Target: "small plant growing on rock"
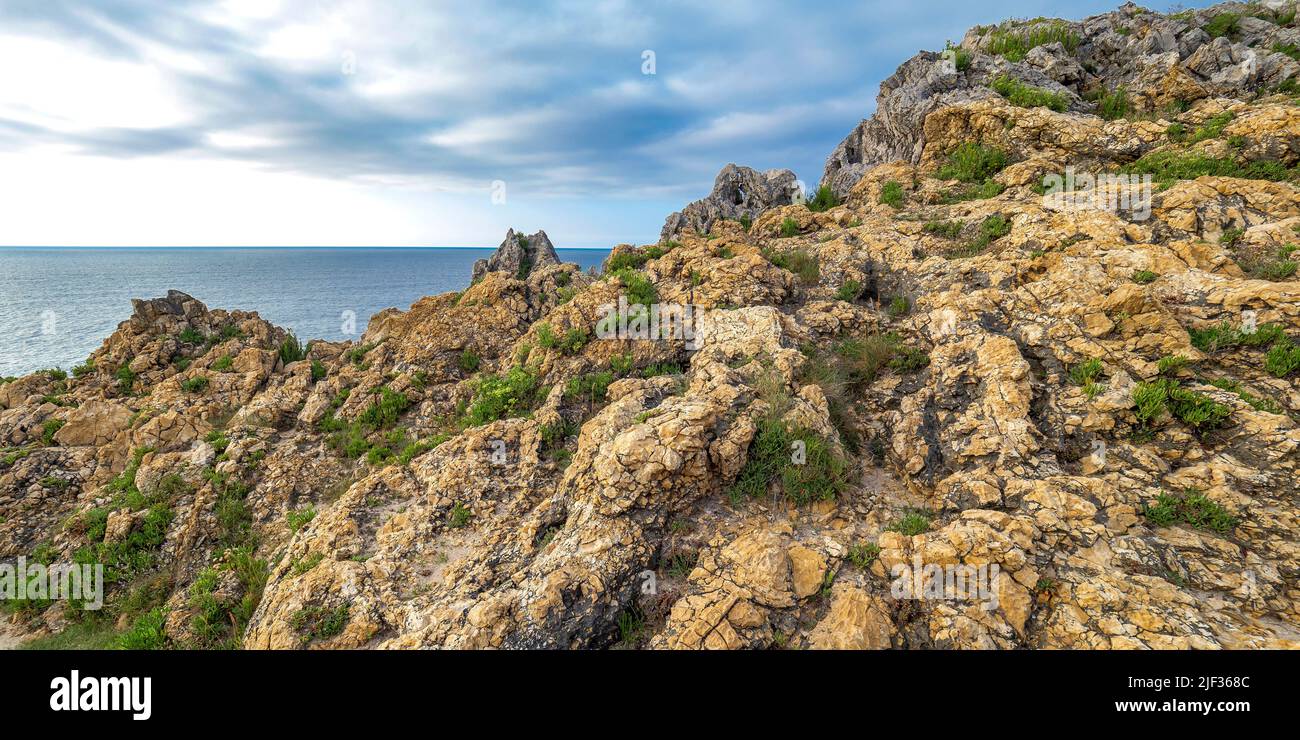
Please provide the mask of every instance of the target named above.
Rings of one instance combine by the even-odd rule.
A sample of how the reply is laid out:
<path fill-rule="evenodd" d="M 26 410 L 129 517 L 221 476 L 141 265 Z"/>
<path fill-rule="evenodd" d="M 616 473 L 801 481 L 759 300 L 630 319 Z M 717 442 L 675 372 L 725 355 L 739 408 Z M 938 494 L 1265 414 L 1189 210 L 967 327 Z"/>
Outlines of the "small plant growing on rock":
<path fill-rule="evenodd" d="M 868 569 L 876 559 L 880 551 L 880 547 L 873 543 L 856 544 L 848 548 L 847 559 L 856 566 L 863 569 Z"/>
<path fill-rule="evenodd" d="M 117 381 L 118 392 L 122 395 L 128 395 L 132 392 L 136 379 L 136 374 L 131 369 L 128 364 L 123 364 L 115 373 L 115 377 Z"/>
<path fill-rule="evenodd" d="M 45 421 L 42 427 L 42 443 L 46 446 L 51 446 L 54 442 L 54 438 L 57 433 L 67 422 L 60 419 L 50 419 Z"/>
<path fill-rule="evenodd" d="M 818 188 L 813 198 L 807 201 L 806 206 L 810 211 L 817 212 L 825 212 L 839 205 L 840 203 L 839 199 L 834 192 L 829 186 L 823 185 Z"/>
<path fill-rule="evenodd" d="M 1129 114 L 1131 107 L 1125 87 L 1120 87 L 1104 95 L 1097 101 L 1097 115 L 1106 120 L 1114 120 L 1123 118 Z"/>
<path fill-rule="evenodd" d="M 304 526 L 310 522 L 316 517 L 317 513 L 314 507 L 308 506 L 307 508 L 289 512 L 286 517 L 286 522 L 291 532 L 296 533 Z"/>
<path fill-rule="evenodd" d="M 897 318 L 905 315 L 909 313 L 911 309 L 911 302 L 906 296 L 896 296 L 891 299 L 886 312 L 892 317 Z"/>
<path fill-rule="evenodd" d="M 995 148 L 987 147 L 975 142 L 967 142 L 958 146 L 948 157 L 948 162 L 937 171 L 938 179 L 957 180 L 967 183 L 982 183 L 1006 167 L 1008 159 L 1005 153 Z"/>
<path fill-rule="evenodd" d="M 814 285 L 818 282 L 820 275 L 819 261 L 816 257 L 801 249 L 783 253 L 766 248 L 763 252 L 764 257 L 775 266 L 793 273 L 799 276 L 801 282 L 806 285 Z"/>
<path fill-rule="evenodd" d="M 181 383 L 181 387 L 184 392 L 197 394 L 207 389 L 209 385 L 209 380 L 206 376 L 198 375 L 186 380 Z"/>
<path fill-rule="evenodd" d="M 1026 84 L 1004 73 L 989 83 L 989 87 L 1004 97 L 1013 105 L 1024 108 L 1045 107 L 1058 112 L 1063 112 L 1069 108 L 1069 99 L 1066 95 Z"/>
<path fill-rule="evenodd" d="M 929 512 L 918 510 L 912 510 L 886 527 L 888 531 L 896 532 L 905 536 L 915 536 L 929 531 L 931 524 L 931 516 Z"/>
<path fill-rule="evenodd" d="M 1163 493 L 1159 495 L 1156 502 L 1145 509 L 1143 513 L 1148 522 L 1158 527 L 1165 527 L 1177 523 L 1184 523 L 1196 529 L 1207 530 L 1222 534 L 1228 533 L 1239 524 L 1239 520 L 1219 504 L 1208 498 L 1200 490 L 1188 488 L 1181 497 Z"/>
<path fill-rule="evenodd" d="M 462 528 L 468 525 L 474 516 L 471 510 L 459 502 L 456 502 L 453 507 L 448 517 L 447 526 L 452 529 L 457 529 Z"/>
<path fill-rule="evenodd" d="M 1175 356 L 1165 356 L 1160 359 L 1157 364 L 1157 368 L 1160 375 L 1165 376 L 1174 376 L 1178 374 L 1191 362 L 1185 355 L 1177 355 Z"/>
<path fill-rule="evenodd" d="M 212 366 L 212 370 L 219 372 L 230 372 L 233 365 L 233 358 L 227 354 L 215 361 Z"/>
<path fill-rule="evenodd" d="M 795 219 L 787 217 L 780 223 L 780 236 L 783 238 L 791 238 L 797 236 L 800 232 L 799 224 Z"/>
<path fill-rule="evenodd" d="M 480 357 L 472 350 L 467 348 L 462 351 L 458 360 L 458 364 L 461 370 L 467 374 L 471 374 L 477 371 L 480 364 Z"/>
<path fill-rule="evenodd" d="M 948 238 L 957 238 L 965 225 L 959 221 L 933 221 L 925 224 L 923 230 L 927 233 Z"/>
<path fill-rule="evenodd" d="M 882 204 L 888 205 L 896 209 L 902 207 L 904 200 L 904 192 L 900 183 L 891 180 L 883 183 L 879 196 L 878 202 Z"/>
<path fill-rule="evenodd" d="M 286 366 L 292 363 L 305 359 L 310 348 L 303 346 L 293 332 L 289 332 L 285 339 L 282 341 L 279 347 L 279 357 L 282 363 Z"/>
<path fill-rule="evenodd" d="M 1159 278 L 1158 274 L 1149 270 L 1140 270 L 1134 272 L 1131 278 L 1133 282 L 1141 285 L 1150 284 Z"/>
<path fill-rule="evenodd" d="M 1093 358 L 1072 367 L 1069 373 L 1070 378 L 1073 383 L 1078 386 L 1085 386 L 1098 378 L 1102 374 L 1103 366 L 1099 359 Z"/>

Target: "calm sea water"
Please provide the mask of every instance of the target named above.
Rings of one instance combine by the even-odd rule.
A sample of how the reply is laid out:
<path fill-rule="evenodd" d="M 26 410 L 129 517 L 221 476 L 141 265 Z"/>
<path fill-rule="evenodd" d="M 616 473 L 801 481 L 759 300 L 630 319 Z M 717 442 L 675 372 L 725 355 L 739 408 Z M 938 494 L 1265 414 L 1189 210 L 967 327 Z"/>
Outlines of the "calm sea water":
<path fill-rule="evenodd" d="M 169 289 L 181 290 L 204 302 L 208 307 L 257 311 L 265 320 L 292 330 L 302 339 L 344 340 L 359 337 L 371 315 L 389 306 L 405 309 L 420 297 L 462 289 L 469 285 L 473 261 L 490 255 L 493 249 L 342 249 L 212 248 L 106 249 L 0 248 L 0 376 L 20 375 L 55 366 L 67 369 L 81 362 L 131 314 L 131 298 L 163 297 Z M 562 261 L 597 267 L 609 253 L 605 250 L 558 249 Z M 345 312 L 356 314 L 356 334 L 344 334 Z"/>

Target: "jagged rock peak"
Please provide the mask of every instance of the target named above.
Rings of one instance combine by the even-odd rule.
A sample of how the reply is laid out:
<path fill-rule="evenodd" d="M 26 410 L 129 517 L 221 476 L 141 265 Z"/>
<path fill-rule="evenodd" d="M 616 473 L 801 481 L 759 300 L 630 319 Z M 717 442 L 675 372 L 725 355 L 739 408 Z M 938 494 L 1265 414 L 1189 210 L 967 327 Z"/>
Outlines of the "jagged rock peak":
<path fill-rule="evenodd" d="M 504 271 L 521 278 L 525 277 L 534 268 L 561 263 L 552 243 L 543 229 L 531 235 L 526 235 L 511 228 L 497 250 L 490 258 L 476 261 L 473 268 L 473 281 L 478 282 L 487 272 Z"/>
<path fill-rule="evenodd" d="M 917 164 L 925 143 L 925 116 L 940 108 L 1001 96 L 988 85 L 1002 75 L 1061 96 L 1063 107 L 1074 112 L 1098 113 L 1116 91 L 1123 89 L 1128 113 L 1160 113 L 1173 105 L 1185 106 L 1202 98 L 1221 97 L 1249 100 L 1288 79 L 1300 78 L 1300 63 L 1276 49 L 1300 46 L 1300 32 L 1283 12 L 1295 9 L 1293 3 L 1250 4 L 1233 2 L 1165 15 L 1128 3 L 1113 11 L 1076 21 L 1038 18 L 977 27 L 968 31 L 957 48 L 943 52 L 921 52 L 906 62 L 881 85 L 875 114 L 860 123 L 828 157 L 821 183 L 843 198 L 870 168 L 901 159 Z"/>
<path fill-rule="evenodd" d="M 795 174 L 787 169 L 774 169 L 763 172 L 729 163 L 716 176 L 713 190 L 706 198 L 693 202 L 667 218 L 661 233 L 661 240 L 666 240 L 683 231 L 691 230 L 705 234 L 716 220 L 723 219 L 757 218 L 764 210 L 792 203 L 798 188 Z"/>

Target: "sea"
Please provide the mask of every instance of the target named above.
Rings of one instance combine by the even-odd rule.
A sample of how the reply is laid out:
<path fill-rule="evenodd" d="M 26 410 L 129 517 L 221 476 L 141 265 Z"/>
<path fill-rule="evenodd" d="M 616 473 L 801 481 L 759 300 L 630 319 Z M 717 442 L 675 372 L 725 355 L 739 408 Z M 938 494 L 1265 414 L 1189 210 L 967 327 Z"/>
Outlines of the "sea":
<path fill-rule="evenodd" d="M 301 339 L 346 340 L 359 338 L 372 314 L 389 307 L 404 309 L 423 296 L 461 290 L 469 286 L 473 262 L 492 254 L 494 248 L 92 248 L 0 247 L 0 377 L 24 375 L 56 366 L 67 370 L 82 362 L 132 313 L 131 299 L 162 297 L 171 289 L 184 291 L 212 308 L 253 311 L 272 323 L 291 330 Z M 601 265 L 609 250 L 556 249 L 560 259 L 586 268 Z"/>

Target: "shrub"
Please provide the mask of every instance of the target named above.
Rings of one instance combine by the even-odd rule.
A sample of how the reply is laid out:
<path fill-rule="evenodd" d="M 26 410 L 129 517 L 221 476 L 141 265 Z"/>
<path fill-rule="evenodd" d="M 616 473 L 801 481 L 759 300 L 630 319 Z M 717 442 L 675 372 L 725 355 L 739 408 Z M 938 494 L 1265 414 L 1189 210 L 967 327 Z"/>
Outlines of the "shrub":
<path fill-rule="evenodd" d="M 350 606 L 345 603 L 331 610 L 318 606 L 310 606 L 295 612 L 290 619 L 291 626 L 302 635 L 303 642 L 332 637 L 341 633 L 348 623 Z"/>
<path fill-rule="evenodd" d="M 410 406 L 410 400 L 405 394 L 393 391 L 386 387 L 380 387 L 380 398 L 366 408 L 358 418 L 359 422 L 375 430 L 383 429 L 395 424 L 397 420 Z"/>
<path fill-rule="evenodd" d="M 948 162 L 938 170 L 939 179 L 949 180 L 953 179 L 968 183 L 978 183 L 986 180 L 1004 168 L 1008 162 L 1006 154 L 1000 150 L 972 142 L 967 142 L 960 145 L 948 155 Z"/>
<path fill-rule="evenodd" d="M 817 212 L 824 212 L 839 205 L 840 201 L 832 189 L 828 186 L 822 185 L 817 190 L 813 198 L 807 201 L 806 206 L 810 211 Z"/>
<path fill-rule="evenodd" d="M 477 426 L 508 417 L 522 415 L 528 412 L 539 399 L 539 380 L 533 368 L 514 367 L 503 376 L 488 376 L 479 381 L 474 398 L 467 412 L 466 423 L 470 426 Z"/>
<path fill-rule="evenodd" d="M 1272 160 L 1258 160 L 1241 164 L 1230 158 L 1217 158 L 1193 152 L 1180 152 L 1165 150 L 1145 155 L 1133 163 L 1120 168 L 1122 172 L 1132 174 L 1150 174 L 1162 189 L 1180 180 L 1191 180 L 1203 176 L 1218 176 L 1276 181 L 1289 180 L 1293 175 L 1282 163 Z"/>
<path fill-rule="evenodd" d="M 797 236 L 800 232 L 799 224 L 795 219 L 787 217 L 780 223 L 780 236 L 783 238 L 789 238 Z"/>
<path fill-rule="evenodd" d="M 310 347 L 304 347 L 293 332 L 289 332 L 286 337 L 281 343 L 279 347 L 279 356 L 282 363 L 287 366 L 292 363 L 305 359 Z"/>
<path fill-rule="evenodd" d="M 605 401 L 608 387 L 614 380 L 614 375 L 610 372 L 597 372 L 587 374 L 576 378 L 570 379 L 566 384 L 563 395 L 566 400 L 584 399 L 593 404 Z"/>
<path fill-rule="evenodd" d="M 1229 37 L 1235 35 L 1238 30 L 1238 26 L 1241 16 L 1236 13 L 1221 13 L 1214 16 L 1202 29 L 1213 38 L 1224 37 Z"/>
<path fill-rule="evenodd" d="M 136 378 L 136 374 L 131 369 L 128 364 L 122 364 L 115 373 L 115 377 L 117 381 L 118 390 L 121 395 L 127 395 L 132 392 Z"/>
<path fill-rule="evenodd" d="M 474 516 L 471 510 L 460 503 L 456 501 L 448 517 L 448 522 L 447 526 L 452 529 L 457 529 L 462 528 L 468 525 Z"/>
<path fill-rule="evenodd" d="M 1122 86 L 1102 96 L 1097 103 L 1097 115 L 1106 120 L 1115 120 L 1125 117 L 1129 113 L 1131 108 L 1126 89 Z"/>
<path fill-rule="evenodd" d="M 462 351 L 459 357 L 458 363 L 461 370 L 468 374 L 472 374 L 477 371 L 481 361 L 478 355 L 470 349 L 467 348 Z"/>
<path fill-rule="evenodd" d="M 1196 529 L 1207 530 L 1225 535 L 1238 525 L 1239 520 L 1220 505 L 1207 497 L 1202 492 L 1195 489 L 1187 489 L 1181 497 L 1163 493 L 1159 495 L 1156 502 L 1144 509 L 1143 514 L 1150 523 L 1159 527 L 1169 526 L 1175 523 L 1184 523 Z"/>
<path fill-rule="evenodd" d="M 225 355 L 212 364 L 212 368 L 214 371 L 223 372 L 228 372 L 232 369 L 233 363 L 233 358 L 229 355 Z"/>
<path fill-rule="evenodd" d="M 862 287 L 858 281 L 854 280 L 846 280 L 837 290 L 836 299 L 847 302 L 853 302 L 861 295 Z"/>
<path fill-rule="evenodd" d="M 906 536 L 915 536 L 929 531 L 931 524 L 931 516 L 928 511 L 912 510 L 886 527 L 887 530 L 896 532 Z"/>
<path fill-rule="evenodd" d="M 1097 379 L 1101 375 L 1103 368 L 1101 360 L 1093 358 L 1071 368 L 1069 375 L 1072 382 L 1078 386 L 1085 386 Z"/>
<path fill-rule="evenodd" d="M 198 394 L 206 390 L 209 385 L 209 380 L 206 376 L 198 375 L 182 382 L 181 387 L 185 392 Z"/>
<path fill-rule="evenodd" d="M 990 33 L 988 49 L 990 54 L 999 55 L 1012 62 L 1022 61 L 1028 52 L 1038 46 L 1059 41 L 1068 52 L 1073 53 L 1080 45 L 1080 38 L 1065 22 L 1058 20 L 1044 20 L 1021 29 L 996 29 Z"/>
<path fill-rule="evenodd" d="M 118 638 L 118 646 L 124 650 L 162 650 L 166 645 L 165 627 L 167 615 L 166 607 L 157 607 L 143 614 L 136 619 L 128 630 Z"/>
<path fill-rule="evenodd" d="M 1001 95 L 1014 105 L 1022 108 L 1045 107 L 1061 113 L 1069 108 L 1069 97 L 1063 94 L 1028 85 L 1006 74 L 998 76 L 988 86 Z"/>
<path fill-rule="evenodd" d="M 775 266 L 796 274 L 805 285 L 815 285 L 819 279 L 819 263 L 816 257 L 801 249 L 797 249 L 786 253 L 780 253 L 765 248 L 764 256 Z"/>
<path fill-rule="evenodd" d="M 88 359 L 85 363 L 79 364 L 73 367 L 72 373 L 74 378 L 80 379 L 94 372 L 95 366 L 93 359 Z"/>
<path fill-rule="evenodd" d="M 731 501 L 737 504 L 744 498 L 765 495 L 779 480 L 784 496 L 800 506 L 816 500 L 833 500 L 846 486 L 846 464 L 818 435 L 801 428 L 790 428 L 778 418 L 769 417 L 760 421 L 759 428 L 750 444 L 746 464 L 729 490 Z"/>
<path fill-rule="evenodd" d="M 325 365 L 320 360 L 312 360 L 311 365 L 311 378 L 313 382 L 317 382 L 326 377 L 327 373 Z"/>
<path fill-rule="evenodd" d="M 1141 383 L 1134 389 L 1132 397 L 1137 406 L 1136 415 L 1139 422 L 1146 426 L 1162 417 L 1166 411 L 1193 428 L 1198 434 L 1222 426 L 1231 415 L 1231 409 L 1202 394 L 1182 388 L 1178 381 L 1166 377 L 1155 381 Z"/>
<path fill-rule="evenodd" d="M 928 233 L 948 238 L 956 238 L 965 226 L 961 221 L 933 221 L 925 224 L 923 230 Z"/>
<path fill-rule="evenodd" d="M 657 302 L 657 292 L 653 283 L 641 273 L 633 270 L 624 268 L 614 273 L 624 288 L 624 292 L 630 305 L 644 305 L 648 307 Z"/>
<path fill-rule="evenodd" d="M 186 344 L 202 344 L 206 343 L 206 337 L 201 333 L 191 327 L 186 327 L 178 336 L 179 342 Z"/>
<path fill-rule="evenodd" d="M 891 299 L 886 312 L 892 317 L 900 317 L 910 312 L 911 308 L 911 303 L 909 299 L 904 296 L 896 296 Z"/>
<path fill-rule="evenodd" d="M 286 521 L 290 531 L 296 533 L 304 526 L 309 523 L 316 517 L 317 513 L 314 507 L 310 506 L 306 508 L 289 512 L 286 517 Z"/>
<path fill-rule="evenodd" d="M 880 547 L 872 543 L 854 545 L 849 547 L 847 555 L 847 559 L 856 566 L 863 569 L 869 568 L 879 555 Z"/>
<path fill-rule="evenodd" d="M 878 201 L 879 203 L 888 205 L 896 209 L 902 207 L 904 200 L 904 193 L 900 183 L 891 180 L 884 183 L 881 189 Z"/>
<path fill-rule="evenodd" d="M 1160 375 L 1175 375 L 1182 371 L 1190 362 L 1186 356 L 1182 355 L 1165 356 L 1160 359 L 1157 364 L 1158 371 Z"/>
<path fill-rule="evenodd" d="M 1283 378 L 1300 369 L 1300 349 L 1288 339 L 1276 342 L 1265 357 L 1265 370 L 1276 377 Z"/>
<path fill-rule="evenodd" d="M 1149 284 L 1158 279 L 1159 275 L 1149 270 L 1140 270 L 1134 272 L 1131 278 L 1134 283 L 1141 284 Z"/>
<path fill-rule="evenodd" d="M 42 426 L 42 443 L 46 446 L 51 446 L 54 442 L 54 437 L 57 433 L 67 422 L 60 419 L 47 419 Z"/>
<path fill-rule="evenodd" d="M 625 269 L 638 269 L 644 265 L 649 259 L 648 255 L 640 251 L 624 251 L 610 257 L 605 267 L 605 273 L 610 274 L 615 273 Z"/>
<path fill-rule="evenodd" d="M 945 48 L 945 52 L 951 52 L 951 57 L 956 70 L 959 72 L 969 69 L 972 61 L 972 56 L 971 52 L 959 46 L 953 46 L 949 41 Z"/>

